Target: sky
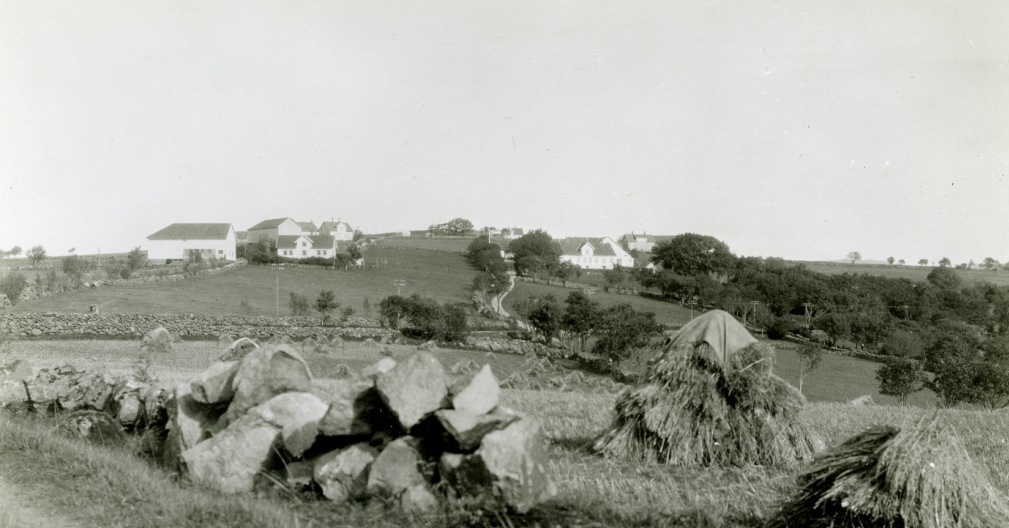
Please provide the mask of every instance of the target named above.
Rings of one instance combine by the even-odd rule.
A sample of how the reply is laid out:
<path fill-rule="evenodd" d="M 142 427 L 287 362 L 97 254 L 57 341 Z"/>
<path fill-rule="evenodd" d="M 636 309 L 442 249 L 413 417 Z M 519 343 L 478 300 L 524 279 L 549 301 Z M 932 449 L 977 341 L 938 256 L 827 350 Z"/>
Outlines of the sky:
<path fill-rule="evenodd" d="M 341 219 L 368 233 L 420 228 L 461 216 L 478 226 L 540 228 L 557 237 L 698 233 L 722 239 L 738 255 L 833 261 L 858 250 L 865 259 L 1009 259 L 1009 2 L 908 0 L 634 1 L 273 1 L 0 1 L 0 247 L 44 245 L 50 254 L 118 252 L 145 245 L 145 237 L 174 222 L 231 222 L 241 231 L 264 219 L 290 216 L 299 221 Z"/>

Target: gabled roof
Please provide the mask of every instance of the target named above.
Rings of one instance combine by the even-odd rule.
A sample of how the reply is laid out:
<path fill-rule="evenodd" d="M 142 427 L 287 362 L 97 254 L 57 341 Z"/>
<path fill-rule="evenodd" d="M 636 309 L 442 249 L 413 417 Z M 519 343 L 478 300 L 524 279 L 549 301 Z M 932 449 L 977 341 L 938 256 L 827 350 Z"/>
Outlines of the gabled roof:
<path fill-rule="evenodd" d="M 320 229 L 313 223 L 315 222 L 295 222 L 300 226 L 302 230 L 308 232 L 315 232 Z"/>
<path fill-rule="evenodd" d="M 223 240 L 227 238 L 232 226 L 230 223 L 174 223 L 147 237 L 148 240 Z"/>
<path fill-rule="evenodd" d="M 670 235 L 658 235 L 640 234 L 630 233 L 622 236 L 621 240 L 635 241 L 642 240 L 652 243 L 657 243 L 670 240 L 675 237 Z"/>
<path fill-rule="evenodd" d="M 247 231 L 236 231 L 236 239 L 241 240 L 246 240 L 247 238 Z"/>
<path fill-rule="evenodd" d="M 320 225 L 319 230 L 322 231 L 333 231 L 338 230 L 338 226 L 342 224 L 345 230 L 349 232 L 353 230 L 347 222 L 341 221 L 331 222 L 333 221 L 325 221 Z"/>
<path fill-rule="evenodd" d="M 311 244 L 310 248 L 322 248 L 331 249 L 336 247 L 334 237 L 327 235 L 279 235 L 276 245 L 277 249 L 296 249 L 298 240 L 305 237 Z"/>
<path fill-rule="evenodd" d="M 288 220 L 293 220 L 289 217 L 280 218 L 265 220 L 249 228 L 250 232 L 252 230 L 268 229 L 277 228 L 283 223 Z"/>
<path fill-rule="evenodd" d="M 611 246 L 603 241 L 601 238 L 573 237 L 569 237 L 558 241 L 563 255 L 580 255 L 582 247 L 586 244 L 592 245 L 594 256 L 615 256 L 616 254 Z"/>

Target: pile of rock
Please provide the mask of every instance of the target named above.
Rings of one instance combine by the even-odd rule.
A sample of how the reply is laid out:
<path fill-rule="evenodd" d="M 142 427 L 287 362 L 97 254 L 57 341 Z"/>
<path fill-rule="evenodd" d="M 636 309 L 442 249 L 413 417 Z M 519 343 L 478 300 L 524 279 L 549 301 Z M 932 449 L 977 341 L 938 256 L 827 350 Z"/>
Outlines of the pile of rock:
<path fill-rule="evenodd" d="M 314 379 L 302 357 L 288 344 L 275 344 L 253 349 L 238 361 L 219 362 L 190 382 L 177 386 L 169 406 L 170 430 L 164 451 L 167 462 L 188 474 L 192 480 L 227 493 L 252 491 L 258 476 L 268 472 L 293 487 L 313 487 L 328 499 L 339 502 L 379 497 L 397 499 L 406 511 L 428 511 L 440 504 L 441 490 L 463 496 L 475 495 L 500 501 L 521 513 L 556 494 L 556 488 L 548 476 L 539 423 L 499 405 L 500 388 L 488 365 L 472 376 L 452 379 L 433 355 L 420 350 L 398 361 L 387 357 L 348 379 Z"/>

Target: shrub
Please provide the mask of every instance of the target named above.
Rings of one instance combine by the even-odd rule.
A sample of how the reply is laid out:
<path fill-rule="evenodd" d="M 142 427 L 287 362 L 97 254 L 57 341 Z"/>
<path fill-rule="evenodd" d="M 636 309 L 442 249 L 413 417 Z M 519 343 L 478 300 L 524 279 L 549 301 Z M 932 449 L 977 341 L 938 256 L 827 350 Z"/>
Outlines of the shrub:
<path fill-rule="evenodd" d="M 335 301 L 335 296 L 333 290 L 323 290 L 320 293 L 315 302 L 315 308 L 320 314 L 324 323 L 328 323 L 330 320 L 329 312 L 338 309 L 341 303 Z"/>
<path fill-rule="evenodd" d="M 920 361 L 900 358 L 895 358 L 889 360 L 877 370 L 876 376 L 879 383 L 880 394 L 897 397 L 902 405 L 906 405 L 908 396 L 913 393 L 922 390 L 925 386 L 927 375 Z"/>
<path fill-rule="evenodd" d="M 5 294 L 12 305 L 15 305 L 20 299 L 20 297 L 28 284 L 27 278 L 21 272 L 13 271 L 4 276 L 0 281 L 0 293 Z"/>
<path fill-rule="evenodd" d="M 794 331 L 799 325 L 792 319 L 786 316 L 775 318 L 767 328 L 767 334 L 768 338 L 777 340 L 782 339 L 789 333 Z"/>
<path fill-rule="evenodd" d="M 290 292 L 289 307 L 293 315 L 298 316 L 307 316 L 310 311 L 309 302 L 307 298 L 294 292 Z"/>
<path fill-rule="evenodd" d="M 468 330 L 465 310 L 461 306 L 447 304 L 441 305 L 431 299 L 414 294 L 408 298 L 397 296 L 389 296 L 380 303 L 380 312 L 384 324 L 391 328 L 400 330 L 409 336 L 427 340 L 436 339 L 452 342 L 464 339 Z"/>

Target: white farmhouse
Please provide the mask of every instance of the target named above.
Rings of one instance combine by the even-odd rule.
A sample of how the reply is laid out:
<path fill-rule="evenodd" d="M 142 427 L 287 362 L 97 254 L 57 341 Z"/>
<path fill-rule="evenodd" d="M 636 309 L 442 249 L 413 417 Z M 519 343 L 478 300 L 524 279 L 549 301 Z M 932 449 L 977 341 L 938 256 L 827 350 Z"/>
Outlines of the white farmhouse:
<path fill-rule="evenodd" d="M 147 237 L 147 243 L 148 259 L 158 261 L 169 261 L 189 259 L 195 253 L 199 253 L 204 260 L 212 259 L 232 261 L 236 259 L 236 233 L 231 223 L 174 223 Z"/>
<path fill-rule="evenodd" d="M 325 235 L 281 235 L 277 241 L 277 255 L 283 257 L 300 259 L 312 257 L 330 258 L 335 257 L 338 249 L 337 243 L 333 236 Z"/>
<path fill-rule="evenodd" d="M 257 244 L 261 240 L 266 240 L 269 242 L 276 243 L 279 237 L 283 235 L 295 236 L 303 234 L 308 235 L 314 234 L 314 224 L 310 223 L 300 223 L 289 217 L 265 220 L 249 228 L 247 236 L 247 243 L 251 245 Z"/>
<path fill-rule="evenodd" d="M 567 262 L 584 269 L 612 269 L 617 266 L 628 268 L 632 268 L 634 264 L 634 258 L 610 237 L 593 238 L 569 237 L 558 241 L 561 248 L 560 261 Z"/>
<path fill-rule="evenodd" d="M 353 240 L 354 232 L 350 225 L 346 222 L 338 220 L 334 222 L 328 221 L 322 223 L 319 228 L 319 234 L 333 236 L 338 241 L 349 241 Z"/>

